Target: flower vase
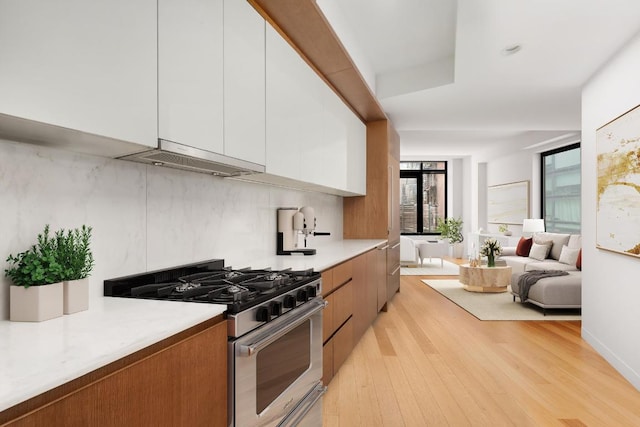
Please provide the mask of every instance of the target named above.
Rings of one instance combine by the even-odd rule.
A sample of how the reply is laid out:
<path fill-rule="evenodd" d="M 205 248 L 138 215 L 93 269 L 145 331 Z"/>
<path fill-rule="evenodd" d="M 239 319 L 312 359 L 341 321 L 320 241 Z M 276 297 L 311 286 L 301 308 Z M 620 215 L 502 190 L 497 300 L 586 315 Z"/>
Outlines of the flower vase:
<path fill-rule="evenodd" d="M 493 252 L 489 252 L 487 256 L 488 259 L 487 264 L 488 267 L 495 267 L 495 256 Z"/>

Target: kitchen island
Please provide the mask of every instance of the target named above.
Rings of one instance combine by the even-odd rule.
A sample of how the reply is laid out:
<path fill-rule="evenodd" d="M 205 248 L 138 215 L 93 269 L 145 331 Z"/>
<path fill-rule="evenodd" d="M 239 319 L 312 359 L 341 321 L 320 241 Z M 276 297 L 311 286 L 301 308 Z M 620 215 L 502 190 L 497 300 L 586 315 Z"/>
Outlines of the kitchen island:
<path fill-rule="evenodd" d="M 197 304 L 184 302 L 143 300 L 122 298 L 101 297 L 90 300 L 90 310 L 39 323 L 0 321 L 0 412 L 0 425 L 79 389 L 86 389 L 98 379 L 116 376 L 133 364 L 139 364 L 160 352 L 172 348 L 194 336 L 214 330 L 219 323 L 224 322 L 223 315 L 226 306 L 213 304 Z M 311 256 L 268 256 L 250 264 L 260 267 L 325 270 L 368 251 L 386 241 L 375 240 L 344 240 L 318 246 L 318 254 Z M 172 363 L 172 359 L 160 365 L 160 370 L 173 369 L 165 364 Z"/>

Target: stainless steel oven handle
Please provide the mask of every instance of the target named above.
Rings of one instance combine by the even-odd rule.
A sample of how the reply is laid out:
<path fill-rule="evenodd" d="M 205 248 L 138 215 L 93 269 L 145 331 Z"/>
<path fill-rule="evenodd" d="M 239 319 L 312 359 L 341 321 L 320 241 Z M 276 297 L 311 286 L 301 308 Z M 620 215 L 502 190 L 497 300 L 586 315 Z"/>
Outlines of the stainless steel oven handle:
<path fill-rule="evenodd" d="M 321 299 L 320 299 L 318 300 L 312 300 L 307 303 L 309 307 L 301 308 L 299 313 L 295 317 L 280 328 L 269 332 L 265 338 L 253 343 L 239 346 L 240 355 L 247 357 L 251 356 L 281 337 L 283 335 L 294 329 L 319 311 L 325 308 L 329 303 Z"/>

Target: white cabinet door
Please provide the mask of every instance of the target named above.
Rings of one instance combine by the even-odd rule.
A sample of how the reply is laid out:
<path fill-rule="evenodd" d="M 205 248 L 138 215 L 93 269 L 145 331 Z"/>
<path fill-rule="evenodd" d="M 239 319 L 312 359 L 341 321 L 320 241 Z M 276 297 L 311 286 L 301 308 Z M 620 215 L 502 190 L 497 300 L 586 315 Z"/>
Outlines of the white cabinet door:
<path fill-rule="evenodd" d="M 325 85 L 326 89 L 324 97 L 323 136 L 322 153 L 318 156 L 322 160 L 317 171 L 317 180 L 318 184 L 343 191 L 352 195 L 363 195 L 366 191 L 366 127 L 360 120 L 347 106 L 329 87 Z"/>
<path fill-rule="evenodd" d="M 356 195 L 366 195 L 366 168 L 367 158 L 366 125 L 354 113 L 345 106 L 348 125 L 347 148 L 347 181 L 346 190 Z"/>
<path fill-rule="evenodd" d="M 300 188 L 314 189 L 335 194 L 355 195 L 366 193 L 366 127 L 333 91 L 279 34 L 270 26 L 266 26 L 266 172 L 271 175 L 299 181 Z"/>
<path fill-rule="evenodd" d="M 314 183 L 332 188 L 342 190 L 346 190 L 347 145 L 347 138 L 348 130 L 344 115 L 344 105 L 341 99 L 325 84 L 323 91 L 322 144 L 317 147 L 317 153 L 314 157 L 318 162 L 309 169 L 313 172 L 312 177 Z"/>
<path fill-rule="evenodd" d="M 159 138 L 221 154 L 223 153 L 223 0 L 158 0 L 158 104 Z"/>
<path fill-rule="evenodd" d="M 310 68 L 291 47 L 271 26 L 266 26 L 266 169 L 267 173 L 283 177 L 306 181 L 308 163 L 314 161 L 310 148 L 321 145 L 321 121 L 322 115 L 321 82 Z"/>
<path fill-rule="evenodd" d="M 224 154 L 230 156 L 262 165 L 265 165 L 265 21 L 246 0 L 225 0 L 224 7 Z"/>
<path fill-rule="evenodd" d="M 157 82 L 156 73 L 157 9 L 155 0 L 87 2 L 82 0 L 32 0 L 28 1 L 1 1 L 0 6 L 0 113 L 65 128 L 155 147 L 157 135 Z"/>

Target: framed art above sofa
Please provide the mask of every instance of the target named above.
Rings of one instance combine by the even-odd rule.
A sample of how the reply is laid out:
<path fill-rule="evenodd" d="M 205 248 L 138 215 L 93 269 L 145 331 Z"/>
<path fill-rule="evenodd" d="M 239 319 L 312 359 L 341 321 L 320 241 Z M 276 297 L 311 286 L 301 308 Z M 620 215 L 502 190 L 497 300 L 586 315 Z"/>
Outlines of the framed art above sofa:
<path fill-rule="evenodd" d="M 488 223 L 522 225 L 524 219 L 530 217 L 529 206 L 529 181 L 521 181 L 519 182 L 489 186 L 487 194 Z"/>

